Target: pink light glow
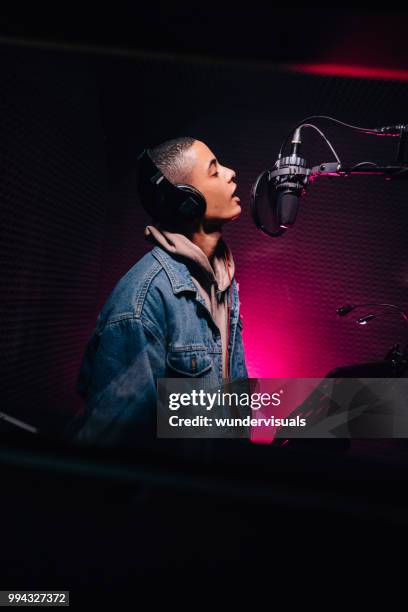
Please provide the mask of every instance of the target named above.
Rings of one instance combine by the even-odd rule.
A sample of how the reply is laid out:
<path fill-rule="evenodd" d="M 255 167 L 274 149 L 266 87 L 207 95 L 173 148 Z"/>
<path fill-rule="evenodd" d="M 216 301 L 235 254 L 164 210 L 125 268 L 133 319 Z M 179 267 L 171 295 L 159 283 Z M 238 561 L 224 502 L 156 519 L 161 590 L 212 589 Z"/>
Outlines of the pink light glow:
<path fill-rule="evenodd" d="M 408 70 L 392 69 L 374 67 L 351 65 L 346 65 L 334 63 L 319 63 L 317 64 L 291 64 L 289 69 L 298 72 L 309 74 L 332 76 L 341 76 L 359 78 L 396 80 L 401 81 L 408 81 Z"/>

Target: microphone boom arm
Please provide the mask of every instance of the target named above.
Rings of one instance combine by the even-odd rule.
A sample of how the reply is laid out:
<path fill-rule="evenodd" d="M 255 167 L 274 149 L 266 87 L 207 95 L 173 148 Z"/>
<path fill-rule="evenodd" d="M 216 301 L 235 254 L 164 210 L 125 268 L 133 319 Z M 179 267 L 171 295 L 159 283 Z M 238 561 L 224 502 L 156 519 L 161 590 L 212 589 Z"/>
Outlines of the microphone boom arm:
<path fill-rule="evenodd" d="M 389 180 L 393 178 L 408 178 L 408 165 L 398 165 L 378 166 L 370 162 L 362 162 L 350 167 L 345 166 L 336 162 L 332 162 L 328 163 L 323 163 L 312 168 L 310 173 L 309 180 L 311 181 L 320 176 L 341 177 L 358 174 L 373 175 L 383 175 Z"/>

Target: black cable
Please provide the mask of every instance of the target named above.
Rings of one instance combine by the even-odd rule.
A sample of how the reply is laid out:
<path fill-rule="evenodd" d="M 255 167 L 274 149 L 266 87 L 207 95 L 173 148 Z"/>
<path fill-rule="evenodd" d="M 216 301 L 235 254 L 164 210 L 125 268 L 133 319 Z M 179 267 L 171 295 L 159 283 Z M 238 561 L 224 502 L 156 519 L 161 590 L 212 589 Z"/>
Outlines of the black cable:
<path fill-rule="evenodd" d="M 286 145 L 293 132 L 301 126 L 305 122 L 316 119 L 324 119 L 332 121 L 338 124 L 363 133 L 368 134 L 374 135 L 378 135 L 378 132 L 375 132 L 375 128 L 364 128 L 356 126 L 351 125 L 341 121 L 329 116 L 319 115 L 315 115 L 304 118 L 299 124 L 298 123 L 295 127 L 284 140 L 281 146 L 279 154 L 280 159 L 282 152 Z"/>
<path fill-rule="evenodd" d="M 372 162 L 368 161 L 364 161 L 366 162 L 360 162 L 355 165 L 349 169 L 351 170 L 350 171 L 354 170 L 359 167 L 363 165 L 370 165 L 378 168 L 379 167 L 377 163 Z"/>
<path fill-rule="evenodd" d="M 408 316 L 405 311 L 404 309 L 397 305 L 388 303 L 364 303 L 362 304 L 353 305 L 353 307 L 351 311 L 350 309 L 350 313 L 353 310 L 357 308 L 372 306 L 379 307 L 389 307 L 394 309 L 400 313 L 401 313 L 404 319 L 408 322 Z"/>
<path fill-rule="evenodd" d="M 343 126 L 348 127 L 357 131 L 360 131 L 365 133 L 374 134 L 376 135 L 375 128 L 363 128 L 358 126 L 354 126 L 352 125 L 331 117 L 329 116 L 319 115 L 315 115 L 317 116 L 311 116 L 304 119 L 301 121 L 308 121 L 311 119 L 325 119 L 330 120 Z"/>
<path fill-rule="evenodd" d="M 402 311 L 391 311 L 389 312 L 371 313 L 364 315 L 358 319 L 354 320 L 359 324 L 365 324 L 372 320 L 376 318 L 398 314 L 402 314 L 401 315 L 404 320 L 404 321 L 408 323 L 408 318 L 406 314 Z M 370 320 L 366 321 L 363 320 L 367 318 Z"/>
<path fill-rule="evenodd" d="M 397 177 L 402 174 L 406 174 L 404 173 L 408 172 L 408 168 L 402 168 L 401 170 L 397 171 L 391 175 L 393 176 L 391 177 Z"/>
<path fill-rule="evenodd" d="M 313 124 L 305 123 L 300 124 L 296 129 L 304 127 L 307 127 L 315 129 L 324 140 L 331 150 L 337 161 L 339 165 L 341 165 L 341 161 L 331 143 L 321 130 L 316 126 Z M 281 158 L 282 146 L 279 155 L 278 160 Z"/>

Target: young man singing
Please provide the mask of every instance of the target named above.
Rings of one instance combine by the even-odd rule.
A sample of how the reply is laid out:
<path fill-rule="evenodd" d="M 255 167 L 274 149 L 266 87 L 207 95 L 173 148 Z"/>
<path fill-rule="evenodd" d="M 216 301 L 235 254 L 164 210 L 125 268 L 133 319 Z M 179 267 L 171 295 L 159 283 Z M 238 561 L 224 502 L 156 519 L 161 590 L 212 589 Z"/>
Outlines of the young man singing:
<path fill-rule="evenodd" d="M 145 228 L 145 238 L 154 245 L 152 250 L 133 266 L 117 283 L 98 317 L 96 327 L 85 351 L 76 388 L 86 402 L 85 414 L 75 421 L 73 437 L 75 441 L 116 445 L 123 443 L 128 445 L 145 436 L 155 436 L 157 378 L 204 377 L 215 385 L 247 377 L 238 295 L 233 256 L 221 236 L 224 224 L 239 217 L 241 210 L 240 201 L 236 194 L 235 171 L 221 164 L 206 144 L 196 139 L 184 137 L 168 141 L 147 151 L 158 172 L 156 184 L 165 178 L 173 186 L 191 186 L 203 196 L 204 208 L 198 218 L 175 214 L 163 201 L 160 210 L 154 209 L 141 190 L 141 203 L 153 217 L 153 223 Z"/>

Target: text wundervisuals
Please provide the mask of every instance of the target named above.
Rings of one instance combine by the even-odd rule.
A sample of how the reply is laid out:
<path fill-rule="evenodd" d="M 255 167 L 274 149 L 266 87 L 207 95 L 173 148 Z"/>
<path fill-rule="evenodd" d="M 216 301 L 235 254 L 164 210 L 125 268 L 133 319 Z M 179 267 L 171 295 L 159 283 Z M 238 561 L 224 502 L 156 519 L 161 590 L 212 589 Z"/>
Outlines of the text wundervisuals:
<path fill-rule="evenodd" d="M 241 418 L 211 418 L 204 416 L 197 416 L 193 418 L 181 418 L 177 416 L 171 416 L 168 421 L 171 427 L 223 427 L 274 427 L 306 427 L 306 419 L 298 416 L 295 418 L 277 418 L 273 417 L 265 418 L 253 418 L 249 417 Z"/>

